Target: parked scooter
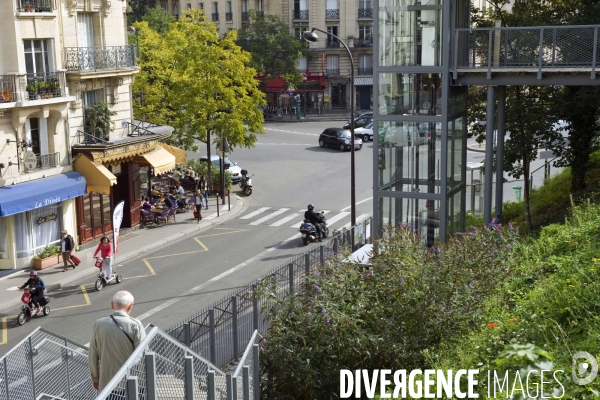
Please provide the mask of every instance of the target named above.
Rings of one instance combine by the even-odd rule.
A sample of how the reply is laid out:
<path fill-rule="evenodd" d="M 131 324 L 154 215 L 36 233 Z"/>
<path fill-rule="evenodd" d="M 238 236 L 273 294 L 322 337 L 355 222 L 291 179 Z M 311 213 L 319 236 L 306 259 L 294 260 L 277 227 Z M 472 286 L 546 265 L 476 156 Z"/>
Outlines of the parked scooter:
<path fill-rule="evenodd" d="M 122 276 L 114 271 L 113 267 L 113 272 L 109 280 L 106 280 L 104 273 L 102 269 L 103 265 L 102 259 L 96 256 L 95 266 L 100 269 L 100 271 L 97 276 L 97 279 L 95 283 L 95 289 L 99 292 L 102 288 L 110 283 L 116 282 L 118 285 L 122 280 Z"/>
<path fill-rule="evenodd" d="M 30 288 L 24 288 L 24 292 L 20 300 L 24 303 L 21 309 L 21 313 L 18 315 L 17 320 L 18 325 L 22 325 L 34 316 L 42 313 L 44 317 L 50 314 L 50 309 L 47 305 L 49 302 L 49 297 L 44 295 L 39 297 L 38 301 L 41 307 L 37 308 L 30 304 L 31 297 Z"/>
<path fill-rule="evenodd" d="M 241 173 L 242 177 L 239 185 L 246 195 L 249 196 L 252 194 L 252 181 L 251 177 L 248 176 L 248 171 L 242 168 Z"/>
<path fill-rule="evenodd" d="M 303 240 L 304 245 L 308 245 L 311 242 L 317 241 L 318 235 L 318 231 L 316 227 L 309 220 L 305 219 L 302 223 L 299 230 L 301 234 L 302 242 Z M 322 210 L 321 212 L 321 226 L 324 232 L 323 234 L 326 238 L 329 234 L 329 229 L 327 226 L 326 219 Z"/>

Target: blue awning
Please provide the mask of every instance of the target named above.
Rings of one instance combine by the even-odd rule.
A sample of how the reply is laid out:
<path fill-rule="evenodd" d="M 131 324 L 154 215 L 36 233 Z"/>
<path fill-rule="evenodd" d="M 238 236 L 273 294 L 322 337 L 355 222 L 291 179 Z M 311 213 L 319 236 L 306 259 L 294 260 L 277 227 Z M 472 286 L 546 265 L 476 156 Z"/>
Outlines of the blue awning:
<path fill-rule="evenodd" d="M 69 172 L 45 178 L 9 186 L 0 187 L 0 216 L 7 216 L 28 211 L 53 204 L 60 203 L 68 199 L 80 196 L 86 193 L 86 182 L 84 177 L 80 174 L 76 172 Z"/>

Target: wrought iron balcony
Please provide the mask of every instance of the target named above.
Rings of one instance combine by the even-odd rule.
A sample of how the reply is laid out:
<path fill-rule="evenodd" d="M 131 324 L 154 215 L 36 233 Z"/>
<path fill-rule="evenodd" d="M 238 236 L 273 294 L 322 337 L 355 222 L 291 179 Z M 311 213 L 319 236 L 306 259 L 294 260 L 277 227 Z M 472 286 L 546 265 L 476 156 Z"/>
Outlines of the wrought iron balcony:
<path fill-rule="evenodd" d="M 108 70 L 131 69 L 136 68 L 136 50 L 135 45 L 126 45 L 124 46 L 96 47 L 71 47 L 65 48 L 66 58 L 66 67 L 68 72 L 79 71 Z"/>
<path fill-rule="evenodd" d="M 233 18 L 233 14 L 232 12 L 228 12 L 224 15 L 226 15 L 226 21 L 230 22 L 230 20 L 231 22 Z"/>
<path fill-rule="evenodd" d="M 219 13 L 212 13 L 212 21 L 214 22 L 218 22 L 219 20 Z"/>
<path fill-rule="evenodd" d="M 109 143 L 109 139 L 108 134 L 102 137 L 97 136 L 93 134 L 78 130 L 77 133 L 77 143 L 85 145 L 98 144 L 105 144 Z"/>
<path fill-rule="evenodd" d="M 359 8 L 358 11 L 358 18 L 367 18 L 372 19 L 373 17 L 373 9 L 371 8 Z"/>
<path fill-rule="evenodd" d="M 361 48 L 372 48 L 373 46 L 373 42 L 371 38 L 355 38 L 354 41 L 354 47 Z"/>
<path fill-rule="evenodd" d="M 241 14 L 241 18 L 242 22 L 248 22 L 249 20 L 249 12 L 242 12 Z"/>
<path fill-rule="evenodd" d="M 309 18 L 309 11 L 307 10 L 294 10 L 294 20 L 308 20 Z"/>
<path fill-rule="evenodd" d="M 12 102 L 16 102 L 15 79 L 15 75 L 0 75 L 0 103 Z"/>
<path fill-rule="evenodd" d="M 256 11 L 256 13 L 257 17 L 262 18 L 264 18 L 264 11 Z"/>
<path fill-rule="evenodd" d="M 326 42 L 326 47 L 329 48 L 339 48 L 340 46 L 340 44 L 338 40 L 337 39 L 333 39 L 329 38 Z"/>
<path fill-rule="evenodd" d="M 56 10 L 55 0 L 17 0 L 18 4 L 17 12 L 51 12 Z"/>
<path fill-rule="evenodd" d="M 51 72 L 45 73 L 27 74 L 26 81 L 27 81 L 26 90 L 28 96 L 28 100 L 41 100 L 65 96 L 65 72 Z"/>
<path fill-rule="evenodd" d="M 326 20 L 339 20 L 339 9 L 326 9 Z"/>
<path fill-rule="evenodd" d="M 358 68 L 358 75 L 372 75 L 373 73 L 373 68 Z"/>
<path fill-rule="evenodd" d="M 60 152 L 55 152 L 57 153 L 45 154 L 44 155 L 38 154 L 36 156 L 37 162 L 34 168 L 31 169 L 27 168 L 27 171 L 30 172 L 41 169 L 46 169 L 55 167 L 60 165 Z"/>
<path fill-rule="evenodd" d="M 326 71 L 327 76 L 329 77 L 333 77 L 338 76 L 340 75 L 340 71 L 338 67 L 338 69 L 329 69 L 329 67 Z"/>

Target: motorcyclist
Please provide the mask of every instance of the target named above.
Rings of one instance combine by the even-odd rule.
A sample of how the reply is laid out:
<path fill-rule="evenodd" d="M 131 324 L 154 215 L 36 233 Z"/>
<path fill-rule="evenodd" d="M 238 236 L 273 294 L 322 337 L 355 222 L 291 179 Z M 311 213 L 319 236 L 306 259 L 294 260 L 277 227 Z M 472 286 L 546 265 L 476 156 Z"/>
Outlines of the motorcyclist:
<path fill-rule="evenodd" d="M 304 218 L 310 222 L 314 225 L 317 231 L 318 237 L 318 241 L 321 241 L 321 235 L 326 236 L 322 226 L 323 219 L 321 214 L 314 212 L 314 208 L 312 204 L 309 204 L 304 214 Z"/>
<path fill-rule="evenodd" d="M 44 281 L 39 277 L 36 271 L 30 271 L 30 277 L 25 284 L 19 287 L 19 289 L 23 289 L 28 286 L 29 286 L 31 296 L 30 299 L 30 308 L 32 304 L 35 307 L 35 311 L 38 313 L 41 309 L 38 301 L 40 296 L 43 296 L 45 287 Z"/>

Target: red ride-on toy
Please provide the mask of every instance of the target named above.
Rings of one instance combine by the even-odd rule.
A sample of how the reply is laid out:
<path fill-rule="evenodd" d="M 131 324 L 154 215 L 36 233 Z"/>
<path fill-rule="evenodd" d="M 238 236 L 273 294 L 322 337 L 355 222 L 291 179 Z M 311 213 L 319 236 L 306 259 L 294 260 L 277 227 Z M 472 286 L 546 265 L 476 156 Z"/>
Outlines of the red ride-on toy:
<path fill-rule="evenodd" d="M 39 297 L 38 301 L 40 305 L 40 308 L 33 307 L 33 304 L 31 304 L 31 294 L 29 288 L 24 288 L 24 292 L 20 300 L 24 303 L 21 308 L 21 312 L 18 316 L 17 321 L 18 325 L 22 325 L 34 316 L 40 314 L 46 316 L 50 314 L 50 309 L 48 305 L 49 301 L 49 297 L 44 295 Z"/>

